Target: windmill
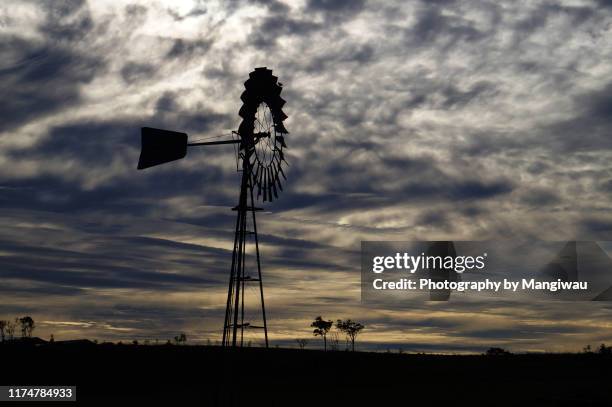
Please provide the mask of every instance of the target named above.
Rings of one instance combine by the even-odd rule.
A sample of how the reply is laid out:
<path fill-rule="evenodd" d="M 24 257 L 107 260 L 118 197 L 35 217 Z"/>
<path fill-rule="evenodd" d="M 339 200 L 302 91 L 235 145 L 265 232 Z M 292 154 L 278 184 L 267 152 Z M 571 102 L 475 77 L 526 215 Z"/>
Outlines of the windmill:
<path fill-rule="evenodd" d="M 238 138 L 208 142 L 188 142 L 188 137 L 186 133 L 143 127 L 141 130 L 142 148 L 138 166 L 138 170 L 184 158 L 189 147 L 233 144 L 238 147 L 238 167 L 242 174 L 238 205 L 232 208 L 237 214 L 225 316 L 222 345 L 235 347 L 243 345 L 245 329 L 263 329 L 266 347 L 268 347 L 268 336 L 256 219 L 256 212 L 263 209 L 255 206 L 256 199 L 260 199 L 264 202 L 276 199 L 283 188 L 280 177 L 287 180 L 282 166 L 287 164 L 283 151 L 286 147 L 285 136 L 288 132 L 282 123 L 287 117 L 282 109 L 285 102 L 281 97 L 282 85 L 269 69 L 261 67 L 250 73 L 241 97 L 243 104 L 238 113 L 242 120 L 237 131 L 232 133 Z M 262 325 L 252 324 L 245 320 L 245 292 L 246 284 L 256 283 L 259 290 Z M 247 255 L 247 244 L 251 237 L 254 244 L 256 265 L 256 275 L 251 275 L 246 261 Z"/>

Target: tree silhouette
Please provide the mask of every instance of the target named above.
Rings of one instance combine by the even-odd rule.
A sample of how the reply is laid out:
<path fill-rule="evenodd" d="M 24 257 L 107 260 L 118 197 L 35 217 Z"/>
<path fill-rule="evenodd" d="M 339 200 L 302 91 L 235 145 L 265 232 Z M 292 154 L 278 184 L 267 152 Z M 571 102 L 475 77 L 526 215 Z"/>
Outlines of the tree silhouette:
<path fill-rule="evenodd" d="M 364 325 L 353 321 L 349 319 L 345 320 L 346 321 L 341 320 L 337 320 L 336 326 L 338 330 L 346 334 L 351 343 L 352 347 L 352 351 L 355 351 L 355 340 L 359 333 L 364 329 Z"/>
<path fill-rule="evenodd" d="M 8 321 L 6 327 L 6 332 L 9 339 L 10 340 L 12 341 L 14 339 L 14 335 L 18 319 L 15 319 L 15 322 L 11 321 Z"/>
<path fill-rule="evenodd" d="M 4 342 L 5 340 L 5 329 L 8 323 L 8 321 L 2 320 L 0 320 L 0 331 L 1 341 Z"/>
<path fill-rule="evenodd" d="M 187 339 L 187 337 L 185 333 L 180 333 L 179 335 L 174 337 L 174 339 L 177 345 L 179 345 L 182 343 L 186 343 Z"/>
<path fill-rule="evenodd" d="M 334 351 L 338 351 L 339 349 L 339 339 L 338 332 L 330 332 L 329 335 L 329 339 L 328 339 L 330 350 Z"/>
<path fill-rule="evenodd" d="M 299 348 L 303 350 L 306 346 L 308 342 L 308 339 L 303 338 L 300 338 L 296 339 L 296 341 L 297 345 L 298 343 Z"/>
<path fill-rule="evenodd" d="M 502 356 L 511 355 L 511 352 L 499 347 L 491 347 L 486 351 L 486 355 L 489 356 Z"/>
<path fill-rule="evenodd" d="M 327 351 L 327 334 L 333 325 L 333 321 L 329 320 L 327 321 L 323 320 L 321 316 L 318 316 L 311 325 L 311 327 L 316 328 L 312 331 L 314 336 L 322 336 L 324 341 L 324 350 Z"/>
<path fill-rule="evenodd" d="M 22 337 L 31 337 L 33 331 L 35 327 L 35 323 L 33 319 L 29 316 L 26 316 L 19 319 L 19 323 L 21 324 Z"/>

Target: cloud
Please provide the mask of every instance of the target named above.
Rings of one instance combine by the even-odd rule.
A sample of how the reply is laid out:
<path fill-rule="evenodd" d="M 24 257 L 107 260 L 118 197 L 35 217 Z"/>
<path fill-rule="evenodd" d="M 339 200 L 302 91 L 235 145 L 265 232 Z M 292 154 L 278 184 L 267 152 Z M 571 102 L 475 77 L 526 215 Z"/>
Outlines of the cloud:
<path fill-rule="evenodd" d="M 362 0 L 353 1 L 347 0 L 334 1 L 328 0 L 309 0 L 307 4 L 307 10 L 312 11 L 323 11 L 331 14 L 336 13 L 349 14 L 353 14 L 363 10 L 366 1 Z"/>
<path fill-rule="evenodd" d="M 439 3 L 434 3 L 433 6 L 426 7 L 417 14 L 416 18 L 417 22 L 407 30 L 406 34 L 411 44 L 422 47 L 437 41 L 440 37 L 451 40 L 445 46 L 453 45 L 457 41 L 462 40 L 468 42 L 473 42 L 485 38 L 485 34 L 476 29 L 471 23 L 458 16 L 449 17 L 443 14 Z"/>
<path fill-rule="evenodd" d="M 155 68 L 152 64 L 131 62 L 125 64 L 121 71 L 121 75 L 126 83 L 131 84 L 138 81 L 145 79 L 150 79 L 155 72 Z"/>
<path fill-rule="evenodd" d="M 8 57 L 4 62 L 4 66 L 0 71 L 0 80 L 3 85 L 3 96 L 0 105 L 3 115 L 0 131 L 11 130 L 39 117 L 62 111 L 68 107 L 77 105 L 81 101 L 80 86 L 91 81 L 100 70 L 104 69 L 104 61 L 99 57 L 84 55 L 67 45 L 47 44 L 3 34 L 1 42 L 2 54 Z"/>
<path fill-rule="evenodd" d="M 212 43 L 211 41 L 201 40 L 194 40 L 192 41 L 179 38 L 174 41 L 172 47 L 165 56 L 169 59 L 184 58 L 188 58 L 192 57 L 196 55 L 201 57 L 205 55 L 209 48 L 211 47 Z"/>
<path fill-rule="evenodd" d="M 510 312 L 507 304 L 456 304 L 434 318 L 434 308 L 416 307 L 408 311 L 365 307 L 359 303 L 359 241 L 455 238 L 486 239 L 539 236 L 553 240 L 610 236 L 610 104 L 612 67 L 609 46 L 611 12 L 606 2 L 514 3 L 451 1 L 308 1 L 301 3 L 282 1 L 133 2 L 113 5 L 99 2 L 11 2 L 0 11 L 1 41 L 0 199 L 2 231 L 3 314 L 35 313 L 46 320 L 80 323 L 59 332 L 72 337 L 86 335 L 114 339 L 174 336 L 178 330 L 187 330 L 200 340 L 217 338 L 225 301 L 228 253 L 231 249 L 240 176 L 232 147 L 190 149 L 186 159 L 137 173 L 140 126 L 150 126 L 188 132 L 190 139 L 220 140 L 238 127 L 243 83 L 255 66 L 269 66 L 284 85 L 289 167 L 283 193 L 258 218 L 273 337 L 280 343 L 293 343 L 292 333 L 309 335 L 309 319 L 319 314 L 366 318 L 368 348 L 379 349 L 411 342 L 415 350 L 478 351 L 492 341 L 523 349 L 580 349 L 586 341 L 606 341 L 605 324 L 610 310 L 604 304 L 590 310 L 592 321 L 579 326 L 584 315 L 552 304 L 541 311 L 525 304 Z"/>
<path fill-rule="evenodd" d="M 612 146 L 609 136 L 609 130 L 612 125 L 612 83 L 608 83 L 590 92 L 581 93 L 573 98 L 574 111 L 571 118 L 555 122 L 546 130 L 553 134 L 553 147 L 560 153 L 566 153 L 578 151 L 609 150 Z M 575 137 L 578 133 L 581 137 Z"/>

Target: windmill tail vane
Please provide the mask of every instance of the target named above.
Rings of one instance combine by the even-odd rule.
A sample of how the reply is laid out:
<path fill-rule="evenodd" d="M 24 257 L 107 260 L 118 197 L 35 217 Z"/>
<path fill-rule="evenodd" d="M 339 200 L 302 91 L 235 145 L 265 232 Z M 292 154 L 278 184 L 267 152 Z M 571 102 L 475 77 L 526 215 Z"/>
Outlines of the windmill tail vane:
<path fill-rule="evenodd" d="M 237 131 L 232 133 L 239 136 L 233 139 L 202 142 L 189 142 L 187 133 L 144 127 L 140 130 L 142 147 L 137 169 L 141 170 L 184 158 L 189 147 L 199 147 L 232 144 L 238 147 L 238 158 L 241 162 L 242 176 L 238 205 L 232 208 L 237 214 L 222 342 L 223 346 L 235 347 L 244 345 L 246 335 L 253 330 L 263 330 L 265 346 L 268 347 L 268 334 L 256 217 L 256 212 L 263 210 L 255 205 L 257 200 L 268 202 L 278 198 L 279 194 L 283 189 L 281 178 L 287 180 L 283 167 L 288 165 L 285 156 L 287 130 L 283 124 L 287 116 L 282 109 L 286 102 L 280 95 L 282 91 L 282 85 L 269 69 L 264 67 L 253 70 L 244 84 L 245 89 L 241 96 L 242 106 L 239 111 L 241 122 Z M 246 294 L 254 283 L 261 324 L 245 320 L 247 302 L 251 303 Z M 249 245 L 254 246 L 254 254 L 247 249 Z"/>

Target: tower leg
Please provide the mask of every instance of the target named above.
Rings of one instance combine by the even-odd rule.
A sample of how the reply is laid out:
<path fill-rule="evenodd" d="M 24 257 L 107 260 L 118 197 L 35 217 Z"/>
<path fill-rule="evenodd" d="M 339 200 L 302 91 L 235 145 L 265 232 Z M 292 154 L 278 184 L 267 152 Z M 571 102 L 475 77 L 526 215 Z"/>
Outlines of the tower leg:
<path fill-rule="evenodd" d="M 253 194 L 253 184 L 250 188 L 250 193 L 252 212 L 252 220 L 254 235 L 256 253 L 256 257 L 258 274 L 260 293 L 262 313 L 266 348 L 270 347 L 269 346 L 268 340 L 267 321 L 265 307 L 261 267 L 258 238 L 256 220 L 255 209 L 255 204 Z"/>
<path fill-rule="evenodd" d="M 262 317 L 266 349 L 269 345 L 261 269 L 261 264 L 257 231 L 253 191 L 253 187 L 250 177 L 250 169 L 244 165 L 243 169 L 240 198 L 238 206 L 234 208 L 237 212 L 237 217 L 227 300 L 222 345 L 226 347 L 244 346 L 244 330 L 246 326 L 256 327 L 245 322 L 245 282 L 256 280 L 259 284 Z M 255 252 L 257 267 L 257 279 L 252 279 L 246 272 L 246 252 L 247 236 L 250 232 L 254 236 Z M 252 214 L 252 231 L 247 230 L 247 218 L 249 210 Z"/>
<path fill-rule="evenodd" d="M 224 328 L 222 342 L 222 346 L 229 346 L 230 340 L 232 322 L 232 312 L 233 308 L 232 306 L 235 280 L 235 271 L 239 249 L 238 248 L 241 243 L 239 241 L 240 231 L 242 227 L 241 224 L 241 217 L 239 212 L 236 221 L 235 236 L 233 248 L 232 260 L 229 283 L 226 307 Z"/>

